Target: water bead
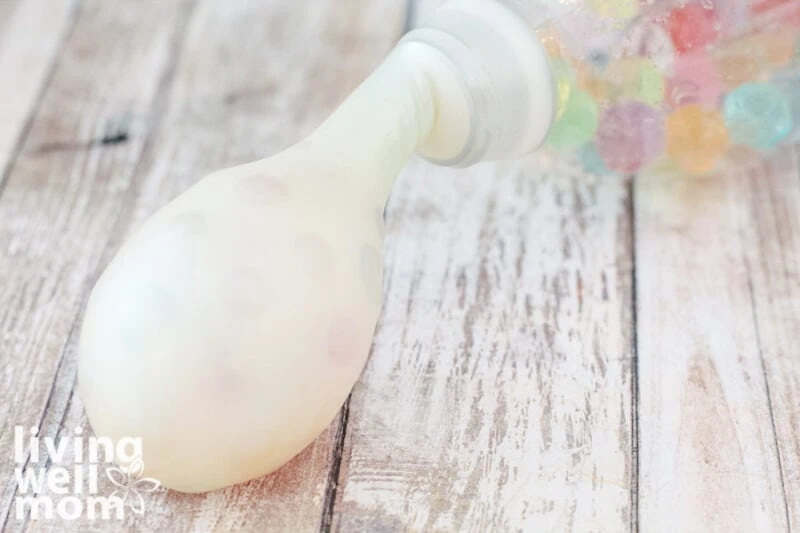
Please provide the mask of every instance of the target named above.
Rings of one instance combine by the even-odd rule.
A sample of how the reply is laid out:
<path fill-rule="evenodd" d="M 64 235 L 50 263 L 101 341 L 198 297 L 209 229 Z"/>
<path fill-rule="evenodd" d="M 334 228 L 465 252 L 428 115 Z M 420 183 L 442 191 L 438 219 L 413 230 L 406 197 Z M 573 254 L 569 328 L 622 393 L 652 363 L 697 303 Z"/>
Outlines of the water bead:
<path fill-rule="evenodd" d="M 800 120 L 800 71 L 795 72 L 790 71 L 783 72 L 775 76 L 771 81 L 782 93 L 789 105 L 793 120 L 793 131 L 789 139 L 796 140 L 800 138 L 800 128 L 797 127 Z"/>
<path fill-rule="evenodd" d="M 599 72 L 599 67 L 583 63 L 578 63 L 575 69 L 576 73 L 576 82 L 578 87 L 589 94 L 594 100 L 599 102 L 608 100 L 610 98 L 609 94 L 611 90 L 611 86 Z"/>
<path fill-rule="evenodd" d="M 566 107 L 560 118 L 555 121 L 545 143 L 556 150 L 567 150 L 579 147 L 591 140 L 594 135 L 598 125 L 598 108 L 594 100 L 584 91 L 573 89 Z"/>
<path fill-rule="evenodd" d="M 603 78 L 613 85 L 612 93 L 615 99 L 639 100 L 652 105 L 658 105 L 664 98 L 664 80 L 660 70 L 651 59 L 640 57 L 625 57 L 614 62 L 603 72 Z"/>
<path fill-rule="evenodd" d="M 601 175 L 607 175 L 612 173 L 607 167 L 597 150 L 594 144 L 590 143 L 584 146 L 578 153 L 578 159 L 584 171 L 592 174 Z"/>
<path fill-rule="evenodd" d="M 763 0 L 759 2 L 754 2 L 751 7 L 752 12 L 756 15 L 769 14 L 775 14 L 779 17 L 781 21 L 800 28 L 800 4 L 794 0 Z"/>
<path fill-rule="evenodd" d="M 743 83 L 760 79 L 764 72 L 782 67 L 792 62 L 794 56 L 797 36 L 797 30 L 785 26 L 768 31 L 760 31 L 741 36 L 726 44 L 718 47 L 713 53 L 713 61 L 720 74 L 722 79 L 729 88 L 734 88 Z"/>
<path fill-rule="evenodd" d="M 588 5 L 599 15 L 606 18 L 622 20 L 629 19 L 636 15 L 639 7 L 637 0 L 588 0 Z"/>
<path fill-rule="evenodd" d="M 716 39 L 718 33 L 714 10 L 693 4 L 671 10 L 667 20 L 667 28 L 676 51 L 681 54 L 702 48 Z"/>
<path fill-rule="evenodd" d="M 626 174 L 635 172 L 655 159 L 663 150 L 665 137 L 663 116 L 658 110 L 643 103 L 634 101 L 621 103 L 606 110 L 601 117 L 596 136 L 597 149 L 608 168 Z"/>
<path fill-rule="evenodd" d="M 699 52 L 678 57 L 673 66 L 671 75 L 667 78 L 666 89 L 666 101 L 674 108 L 691 104 L 700 104 L 710 107 L 716 107 L 724 89 L 724 85 L 706 52 Z"/>
<path fill-rule="evenodd" d="M 725 152 L 728 146 L 728 134 L 722 114 L 718 111 L 705 109 L 699 105 L 689 105 L 680 108 L 668 117 L 666 123 L 666 151 L 670 158 L 684 171 L 695 174 L 707 172 L 713 169 L 718 160 Z"/>
<path fill-rule="evenodd" d="M 764 67 L 758 59 L 755 54 L 751 53 L 744 49 L 739 50 L 724 48 L 714 52 L 712 61 L 719 74 L 720 78 L 724 83 L 727 88 L 734 88 L 753 79 L 758 79 Z"/>
<path fill-rule="evenodd" d="M 562 45 L 563 40 L 558 29 L 552 26 L 545 26 L 537 30 L 537 36 L 544 47 L 547 53 L 550 58 L 562 58 L 563 54 Z"/>
<path fill-rule="evenodd" d="M 758 32 L 763 44 L 762 48 L 764 60 L 772 67 L 782 67 L 788 65 L 793 61 L 796 51 L 796 45 L 799 32 L 798 29 L 786 26 L 782 26 L 769 31 Z"/>
<path fill-rule="evenodd" d="M 773 147 L 788 136 L 792 129 L 793 123 L 791 112 L 788 101 L 780 90 L 773 85 L 765 83 L 745 83 L 727 95 L 723 105 L 723 112 L 732 142 L 750 146 L 760 149 L 768 149 Z"/>
<path fill-rule="evenodd" d="M 575 84 L 575 75 L 571 68 L 563 61 L 559 59 L 551 59 L 551 68 L 555 83 L 556 93 L 556 120 L 560 119 L 563 115 L 566 109 L 572 89 Z"/>
<path fill-rule="evenodd" d="M 607 52 L 600 50 L 591 50 L 587 55 L 587 62 L 595 68 L 601 70 L 606 68 L 611 59 Z"/>

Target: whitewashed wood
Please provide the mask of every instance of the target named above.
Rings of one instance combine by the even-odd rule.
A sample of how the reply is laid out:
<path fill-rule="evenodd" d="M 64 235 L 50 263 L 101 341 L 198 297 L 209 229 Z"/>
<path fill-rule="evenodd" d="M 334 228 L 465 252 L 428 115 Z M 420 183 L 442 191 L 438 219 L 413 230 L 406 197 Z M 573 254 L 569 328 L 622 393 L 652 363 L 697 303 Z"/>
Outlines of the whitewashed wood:
<path fill-rule="evenodd" d="M 743 175 L 733 171 L 706 178 L 690 178 L 673 175 L 643 176 L 637 181 L 635 205 L 639 387 L 640 481 L 639 485 L 640 525 L 643 531 L 685 532 L 788 531 L 787 516 L 763 357 L 774 357 L 761 349 L 751 293 L 751 281 L 746 259 L 763 243 L 772 250 L 772 261 L 778 258 L 776 235 L 749 232 L 750 192 Z M 785 413 L 783 439 L 790 419 Z M 760 282 L 757 291 L 773 289 Z M 770 300 L 772 295 L 763 292 L 760 298 Z M 768 363 L 775 372 L 778 361 Z M 796 399 L 792 416 L 797 417 Z M 764 181 L 775 178 L 761 174 Z"/>
<path fill-rule="evenodd" d="M 90 280 L 115 221 L 144 145 L 161 77 L 169 68 L 173 37 L 179 29 L 182 4 L 174 1 L 119 5 L 97 0 L 85 2 L 75 29 L 62 49 L 57 67 L 25 141 L 17 156 L 0 198 L 0 400 L 0 484 L 0 524 L 13 531 L 24 525 L 9 514 L 16 486 L 12 473 L 13 426 L 42 426 L 42 435 L 55 436 L 72 385 L 67 381 L 55 379 L 59 368 L 75 366 L 63 357 Z M 107 130 L 125 122 L 130 142 L 106 146 L 100 142 Z M 29 79 L 29 72 L 21 70 L 22 80 Z"/>
<path fill-rule="evenodd" d="M 0 417 L 4 424 L 41 424 L 44 435 L 61 435 L 87 423 L 75 394 L 75 334 L 80 324 L 80 311 L 92 281 L 128 233 L 159 206 L 212 170 L 266 156 L 297 139 L 315 125 L 374 67 L 396 40 L 404 19 L 403 4 L 387 1 L 314 2 L 313 9 L 292 1 L 258 2 L 180 2 L 131 3 L 123 7 L 107 2 L 90 2 L 63 55 L 51 87 L 0 204 L 0 220 L 12 222 L 0 239 L 10 249 L 14 267 L 0 269 L 8 290 L 0 300 L 11 304 L 1 323 L 14 344 L 6 343 L 7 385 L 11 408 Z M 330 524 L 332 486 L 327 478 L 342 437 L 335 426 L 278 474 L 222 491 L 192 496 L 163 491 L 149 498 L 145 516 L 120 523 L 58 522 L 25 523 L 28 531 L 170 531 L 315 531 Z M 26 292 L 33 283 L 45 283 L 33 289 L 44 301 L 29 302 Z M 121 143 L 107 147 L 95 142 L 99 135 Z M 7 488 L 3 501 L 6 513 L 14 491 Z M 5 431 L 0 447 L 10 449 L 10 435 Z M 10 477 L 10 464 L 4 463 L 2 473 L 4 482 Z M 23 525 L 6 516 L 11 531 Z M 81 119 L 76 126 L 71 122 L 79 112 Z M 46 329 L 35 327 L 46 319 Z"/>
<path fill-rule="evenodd" d="M 78 0 L 52 0 L 45 3 L 40 0 L 0 0 L 0 185 L 32 114 L 38 104 L 42 89 L 52 69 L 64 38 L 72 24 Z"/>
<path fill-rule="evenodd" d="M 20 0 L 0 0 L 0 36 L 6 33 L 7 29 L 5 28 L 5 24 L 14 10 L 19 1 Z"/>
<path fill-rule="evenodd" d="M 769 390 L 771 413 L 779 455 L 787 517 L 791 531 L 800 531 L 800 344 L 800 218 L 800 163 L 798 159 L 798 148 L 784 150 L 774 161 L 755 166 L 751 171 L 740 174 L 740 188 L 750 200 L 751 209 L 744 212 L 743 234 L 746 263 L 750 277 L 754 316 L 763 366 Z"/>
<path fill-rule="evenodd" d="M 0 521 L 10 531 L 316 531 L 634 531 L 785 531 L 800 527 L 800 203 L 797 155 L 784 151 L 771 163 L 708 180 L 638 177 L 634 204 L 622 178 L 595 180 L 563 167 L 541 169 L 534 161 L 453 171 L 415 162 L 402 177 L 387 211 L 385 306 L 368 367 L 340 421 L 285 468 L 255 482 L 195 497 L 162 491 L 148 499 L 146 516 L 121 523 L 17 523 L 9 513 L 14 492 L 9 454 L 14 424 L 40 425 L 49 436 L 88 426 L 75 394 L 75 334 L 90 283 L 129 232 L 158 207 L 212 169 L 261 157 L 288 145 L 319 122 L 386 53 L 402 29 L 405 7 L 397 0 L 329 2 L 181 0 L 122 3 L 86 0 L 75 30 L 69 33 L 77 1 L 51 0 L 43 16 L 41 0 L 0 0 L 0 170 L 14 159 L 0 203 Z M 633 347 L 632 233 L 636 233 L 639 369 L 638 386 Z M 410 19 L 422 17 L 440 1 L 426 0 L 412 10 Z M 51 81 L 49 76 L 60 41 L 68 35 Z M 29 134 L 26 125 L 39 103 Z"/>
<path fill-rule="evenodd" d="M 621 177 L 598 181 L 566 167 L 543 170 L 532 160 L 510 165 L 484 165 L 468 171 L 436 169 L 419 162 L 405 172 L 389 204 L 383 310 L 369 364 L 351 398 L 336 511 L 336 526 L 343 531 L 627 531 L 636 529 L 636 474 L 633 415 L 631 242 L 627 190 Z M 443 0 L 414 1 L 409 25 L 425 19 Z"/>
<path fill-rule="evenodd" d="M 630 247 L 626 190 L 622 178 L 595 180 L 571 169 L 542 170 L 531 160 L 515 164 L 479 166 L 469 170 L 445 170 L 417 162 L 404 173 L 388 206 L 384 306 L 369 364 L 351 399 L 336 516 L 341 531 L 628 531 L 631 527 L 632 427 Z"/>

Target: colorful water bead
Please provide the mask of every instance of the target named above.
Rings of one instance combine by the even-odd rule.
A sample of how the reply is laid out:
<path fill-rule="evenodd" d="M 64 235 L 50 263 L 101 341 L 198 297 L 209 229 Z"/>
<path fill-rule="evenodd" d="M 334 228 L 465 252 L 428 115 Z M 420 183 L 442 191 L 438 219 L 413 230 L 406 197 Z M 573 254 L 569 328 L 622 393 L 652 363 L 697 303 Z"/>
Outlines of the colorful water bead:
<path fill-rule="evenodd" d="M 672 39 L 676 51 L 680 54 L 690 52 L 711 43 L 717 38 L 718 28 L 714 10 L 695 4 L 673 9 L 670 13 L 667 20 L 667 29 Z"/>
<path fill-rule="evenodd" d="M 671 75 L 667 78 L 666 89 L 666 101 L 674 108 L 691 104 L 700 104 L 712 108 L 717 106 L 724 87 L 719 75 L 707 54 L 703 51 L 689 54 L 677 58 L 673 66 Z"/>
<path fill-rule="evenodd" d="M 782 26 L 768 31 L 755 31 L 746 35 L 740 36 L 727 43 L 721 44 L 713 52 L 713 61 L 720 74 L 722 79 L 729 88 L 734 88 L 743 83 L 761 78 L 763 74 L 774 71 L 791 63 L 793 59 L 798 35 L 798 29 L 787 26 Z"/>
<path fill-rule="evenodd" d="M 800 121 L 800 68 L 793 70 L 787 70 L 776 75 L 771 81 L 783 94 L 789 105 L 793 120 L 793 133 L 789 136 L 789 140 L 795 140 L 800 139 L 800 128 L 798 128 Z"/>
<path fill-rule="evenodd" d="M 760 149 L 768 149 L 775 146 L 789 135 L 793 126 L 793 120 L 789 104 L 782 92 L 776 86 L 766 83 L 754 83 L 750 82 L 740 86 L 726 96 L 723 106 L 725 121 L 730 131 L 731 140 L 735 143 L 754 147 Z"/>
<path fill-rule="evenodd" d="M 551 55 L 550 65 L 555 83 L 556 93 L 556 112 L 555 119 L 557 120 L 561 118 L 566 110 L 575 81 L 575 73 L 567 63 L 560 59 L 552 59 Z"/>
<path fill-rule="evenodd" d="M 595 142 L 599 153 L 608 168 L 623 173 L 633 173 L 652 161 L 663 151 L 665 137 L 664 122 L 661 112 L 650 106 L 640 102 L 633 101 L 618 104 L 606 110 L 600 119 Z"/>
<path fill-rule="evenodd" d="M 575 69 L 577 86 L 586 92 L 597 101 L 605 101 L 609 99 L 610 85 L 604 78 L 601 71 L 604 67 L 599 66 L 593 63 L 577 63 Z"/>
<path fill-rule="evenodd" d="M 597 104 L 586 92 L 573 88 L 570 94 L 566 107 L 561 115 L 552 126 L 546 142 L 548 146 L 558 150 L 567 150 L 579 147 L 591 140 L 594 135 L 598 125 L 598 111 Z"/>
<path fill-rule="evenodd" d="M 607 175 L 612 173 L 606 166 L 606 165 L 593 143 L 587 143 L 578 153 L 578 159 L 584 171 L 598 175 Z"/>
<path fill-rule="evenodd" d="M 753 4 L 751 9 L 754 14 L 761 15 L 767 15 L 774 16 L 781 21 L 800 27 L 800 4 L 794 0 L 762 0 Z"/>
<path fill-rule="evenodd" d="M 716 110 L 709 110 L 695 104 L 682 107 L 668 117 L 666 123 L 666 151 L 670 158 L 683 170 L 690 173 L 703 173 L 712 170 L 719 159 L 725 152 L 728 146 L 728 134 L 722 114 Z"/>
<path fill-rule="evenodd" d="M 612 96 L 617 99 L 634 100 L 639 100 L 652 105 L 656 105 L 662 102 L 664 95 L 664 80 L 660 70 L 652 60 L 642 57 L 626 57 L 613 62 L 603 73 L 603 79 L 607 80 L 611 89 Z"/>
<path fill-rule="evenodd" d="M 629 19 L 636 15 L 639 7 L 638 0 L 588 0 L 588 5 L 599 15 L 606 18 L 622 20 Z"/>

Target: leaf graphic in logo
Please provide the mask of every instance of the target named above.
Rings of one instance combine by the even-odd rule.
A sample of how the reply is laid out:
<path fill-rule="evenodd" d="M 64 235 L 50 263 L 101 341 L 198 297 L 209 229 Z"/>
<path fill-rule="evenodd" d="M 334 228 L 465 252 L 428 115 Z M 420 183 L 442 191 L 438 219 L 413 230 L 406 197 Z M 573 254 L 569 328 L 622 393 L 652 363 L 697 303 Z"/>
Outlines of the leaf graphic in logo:
<path fill-rule="evenodd" d="M 118 488 L 113 491 L 109 497 L 112 498 L 116 497 L 124 501 L 127 497 L 130 489 L 129 482 L 129 477 L 127 472 L 115 466 L 106 467 L 105 473 L 110 482 Z"/>
<path fill-rule="evenodd" d="M 107 477 L 114 485 L 118 487 L 109 497 L 117 497 L 126 502 L 133 512 L 140 515 L 144 513 L 145 504 L 142 493 L 148 493 L 153 492 L 160 487 L 160 482 L 155 479 L 147 477 L 141 477 L 144 470 L 144 464 L 140 457 L 136 457 L 127 467 L 120 468 L 115 466 L 108 467 L 105 472 Z"/>

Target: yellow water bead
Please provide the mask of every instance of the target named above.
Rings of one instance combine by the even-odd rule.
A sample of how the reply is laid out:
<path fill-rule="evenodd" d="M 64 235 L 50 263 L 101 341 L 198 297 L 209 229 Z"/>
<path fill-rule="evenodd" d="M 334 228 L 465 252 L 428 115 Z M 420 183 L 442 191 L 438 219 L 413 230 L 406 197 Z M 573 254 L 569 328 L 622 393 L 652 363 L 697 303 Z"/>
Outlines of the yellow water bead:
<path fill-rule="evenodd" d="M 692 174 L 700 174 L 713 170 L 717 162 L 727 149 L 729 141 L 728 133 L 723 116 L 719 111 L 706 109 L 699 105 L 694 104 L 680 108 L 668 117 L 666 123 L 666 151 L 670 158 L 683 170 Z"/>
<path fill-rule="evenodd" d="M 560 119 L 567 107 L 575 82 L 575 73 L 571 67 L 564 61 L 557 59 L 551 59 L 551 68 L 555 82 L 556 94 L 556 119 Z"/>
<path fill-rule="evenodd" d="M 665 83 L 661 70 L 651 59 L 640 57 L 625 57 L 614 62 L 603 72 L 603 79 L 607 82 L 611 96 L 619 100 L 638 100 L 653 106 L 659 105 L 664 100 Z"/>
<path fill-rule="evenodd" d="M 599 16 L 620 20 L 630 19 L 637 14 L 639 7 L 637 0 L 589 0 L 588 4 Z"/>

